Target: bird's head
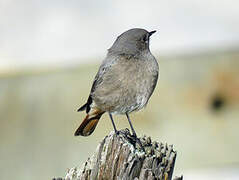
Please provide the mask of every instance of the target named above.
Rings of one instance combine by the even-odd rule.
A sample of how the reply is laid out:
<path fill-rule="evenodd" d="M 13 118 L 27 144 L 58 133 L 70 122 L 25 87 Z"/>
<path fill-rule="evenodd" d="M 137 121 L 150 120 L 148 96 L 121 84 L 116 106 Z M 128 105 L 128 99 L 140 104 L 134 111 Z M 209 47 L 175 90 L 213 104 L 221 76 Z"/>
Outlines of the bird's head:
<path fill-rule="evenodd" d="M 139 54 L 145 51 L 149 51 L 149 46 L 150 36 L 157 31 L 153 31 L 149 32 L 143 29 L 138 28 L 134 28 L 127 31 L 118 36 L 116 40 L 112 46 L 109 50 L 110 53 L 122 54 L 126 54 L 135 55 Z"/>

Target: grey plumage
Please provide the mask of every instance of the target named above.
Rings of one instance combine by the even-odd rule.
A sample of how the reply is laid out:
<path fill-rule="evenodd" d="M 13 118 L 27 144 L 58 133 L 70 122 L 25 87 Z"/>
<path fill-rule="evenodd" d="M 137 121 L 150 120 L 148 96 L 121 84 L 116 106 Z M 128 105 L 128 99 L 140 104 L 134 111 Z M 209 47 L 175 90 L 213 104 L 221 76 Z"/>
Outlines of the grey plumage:
<path fill-rule="evenodd" d="M 127 114 L 133 111 L 137 111 L 145 107 L 156 86 L 159 70 L 158 64 L 156 60 L 149 50 L 149 37 L 156 31 L 149 32 L 143 29 L 136 28 L 127 31 L 120 35 L 109 50 L 106 57 L 102 63 L 94 80 L 87 103 L 78 110 L 82 110 L 86 109 L 87 114 L 93 110 L 98 111 L 102 114 L 105 112 L 109 112 L 111 114 Z"/>

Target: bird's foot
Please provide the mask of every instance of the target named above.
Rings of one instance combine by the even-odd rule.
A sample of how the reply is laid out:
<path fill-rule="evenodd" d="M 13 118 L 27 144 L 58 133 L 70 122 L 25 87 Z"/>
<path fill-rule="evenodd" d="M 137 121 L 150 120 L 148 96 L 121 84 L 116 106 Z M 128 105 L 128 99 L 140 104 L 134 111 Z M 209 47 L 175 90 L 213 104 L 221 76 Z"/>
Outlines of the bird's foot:
<path fill-rule="evenodd" d="M 115 134 L 118 136 L 120 133 L 120 131 L 116 130 L 115 129 Z"/>
<path fill-rule="evenodd" d="M 140 140 L 137 136 L 136 133 L 133 133 L 133 138 L 134 138 L 136 143 L 138 143 L 142 151 L 143 150 L 145 153 L 145 150 Z"/>

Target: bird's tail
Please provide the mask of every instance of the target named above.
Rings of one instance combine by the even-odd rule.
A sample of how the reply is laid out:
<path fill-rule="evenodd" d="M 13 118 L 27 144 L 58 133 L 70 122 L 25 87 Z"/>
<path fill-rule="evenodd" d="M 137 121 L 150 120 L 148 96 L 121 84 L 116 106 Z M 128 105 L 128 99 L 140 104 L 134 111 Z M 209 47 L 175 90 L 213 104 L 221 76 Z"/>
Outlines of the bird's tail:
<path fill-rule="evenodd" d="M 105 112 L 98 109 L 94 109 L 92 108 L 87 114 L 80 126 L 79 126 L 77 130 L 76 130 L 74 135 L 77 136 L 81 135 L 82 136 L 88 136 L 95 130 L 96 126 L 97 125 L 99 120 L 103 114 Z"/>

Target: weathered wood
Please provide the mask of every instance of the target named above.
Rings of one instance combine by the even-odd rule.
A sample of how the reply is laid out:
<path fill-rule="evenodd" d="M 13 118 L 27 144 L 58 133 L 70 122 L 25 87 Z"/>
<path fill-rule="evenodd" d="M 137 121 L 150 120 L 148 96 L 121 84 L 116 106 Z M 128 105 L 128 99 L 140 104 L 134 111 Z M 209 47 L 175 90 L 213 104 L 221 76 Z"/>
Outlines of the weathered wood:
<path fill-rule="evenodd" d="M 96 152 L 83 164 L 82 168 L 73 168 L 69 169 L 66 175 L 65 179 L 68 180 L 133 180 L 153 180 L 157 179 L 162 180 L 171 180 L 173 173 L 177 152 L 173 150 L 173 146 L 156 142 L 154 141 L 152 142 L 150 137 L 143 136 L 140 140 L 145 150 L 145 153 L 130 133 L 128 129 L 120 131 L 118 135 L 112 132 L 107 136 L 102 141 L 98 146 Z M 179 180 L 183 177 L 175 178 L 175 179 Z"/>

